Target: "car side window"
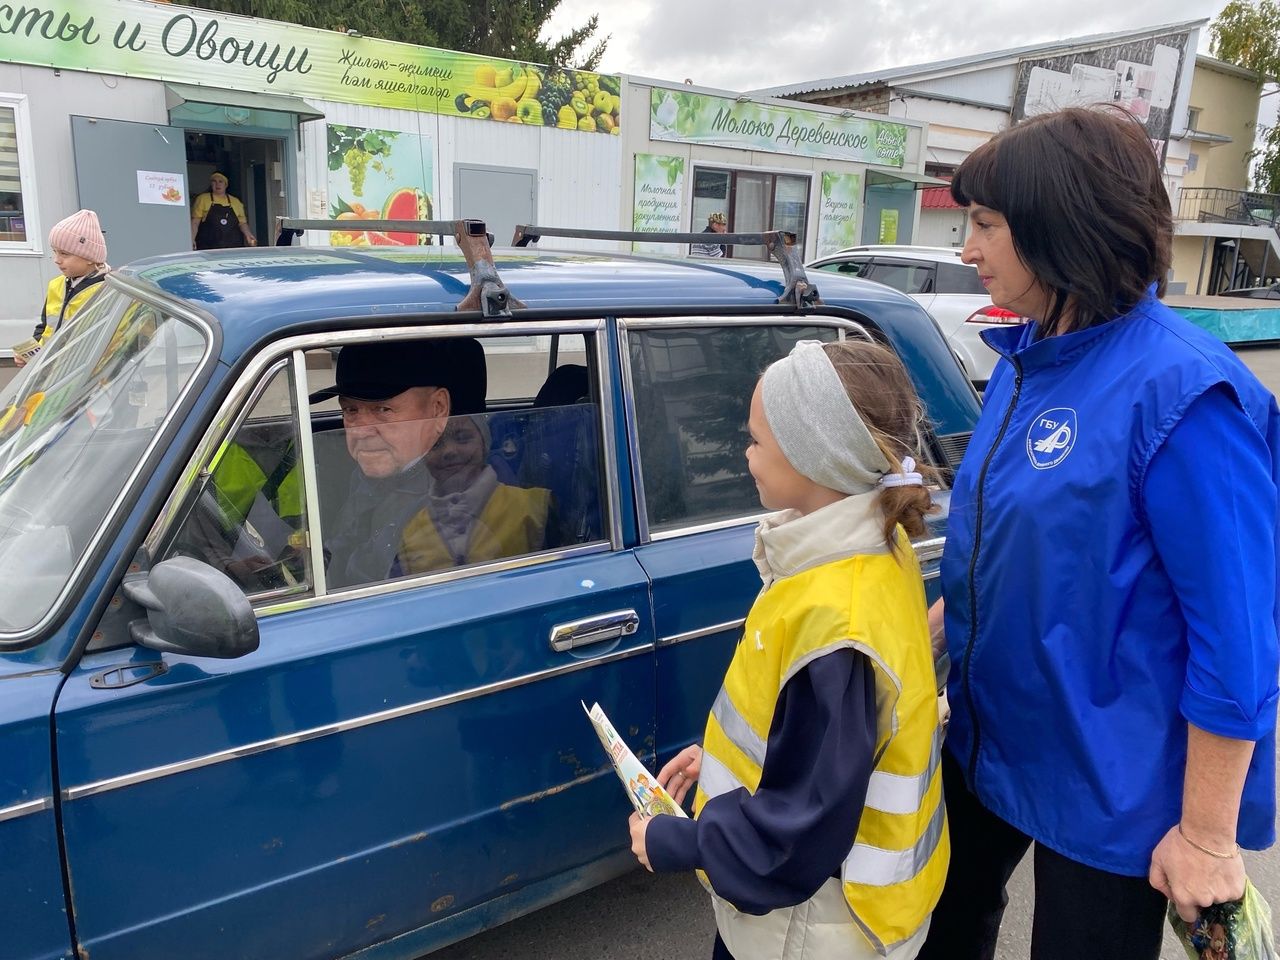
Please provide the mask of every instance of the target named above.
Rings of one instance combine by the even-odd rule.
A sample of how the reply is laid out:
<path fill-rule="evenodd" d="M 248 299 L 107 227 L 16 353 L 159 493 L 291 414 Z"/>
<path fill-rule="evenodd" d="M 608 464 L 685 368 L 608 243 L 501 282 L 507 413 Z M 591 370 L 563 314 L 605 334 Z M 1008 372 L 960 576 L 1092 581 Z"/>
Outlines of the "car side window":
<path fill-rule="evenodd" d="M 987 295 L 987 290 L 983 285 L 976 267 L 962 263 L 939 263 L 937 275 L 937 292 L 941 294 L 958 294 L 982 296 Z"/>
<path fill-rule="evenodd" d="M 871 262 L 867 260 L 840 260 L 819 265 L 818 269 L 848 276 L 867 278 L 871 271 Z"/>
<path fill-rule="evenodd" d="M 182 554 L 203 561 L 224 572 L 252 598 L 304 595 L 313 589 L 307 537 L 308 528 L 291 366 L 282 361 L 265 380 L 239 426 L 220 446 L 203 472 L 193 501 L 162 559 Z"/>
<path fill-rule="evenodd" d="M 756 377 L 771 363 L 787 354 L 799 339 L 835 340 L 838 332 L 829 327 L 740 324 L 709 327 L 664 326 L 629 331 L 629 358 L 633 385 L 642 487 L 649 529 L 657 531 L 754 515 L 763 511 L 745 460 L 750 399 Z"/>
<path fill-rule="evenodd" d="M 931 264 L 917 263 L 906 261 L 887 261 L 882 259 L 877 261 L 872 279 L 907 294 L 920 294 L 934 292 L 933 268 Z"/>
<path fill-rule="evenodd" d="M 383 341 L 343 346 L 333 362 L 328 351 L 316 352 L 307 365 L 318 374 L 308 386 L 326 385 L 313 393 L 312 427 L 327 590 L 335 591 L 543 553 L 606 539 L 600 386 L 595 371 L 594 334 L 526 337 L 440 337 L 418 341 Z M 389 366 L 381 351 L 387 348 L 413 359 L 408 369 L 435 371 L 382 385 L 376 377 Z"/>

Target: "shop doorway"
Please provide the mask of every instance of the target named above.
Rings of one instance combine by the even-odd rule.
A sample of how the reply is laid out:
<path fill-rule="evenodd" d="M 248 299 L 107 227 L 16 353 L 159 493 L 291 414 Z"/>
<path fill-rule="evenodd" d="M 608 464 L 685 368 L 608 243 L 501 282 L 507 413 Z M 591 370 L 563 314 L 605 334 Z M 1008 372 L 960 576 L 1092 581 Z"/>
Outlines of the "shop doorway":
<path fill-rule="evenodd" d="M 766 172 L 695 167 L 691 231 L 698 232 L 705 228 L 712 213 L 725 213 L 728 232 L 761 232 L 771 230 L 783 230 L 795 233 L 802 247 L 805 243 L 810 176 Z M 728 246 L 726 255 L 732 257 L 767 260 L 768 253 L 764 246 Z"/>
<path fill-rule="evenodd" d="M 190 200 L 181 128 L 161 125 L 73 115 L 71 123 L 79 206 L 96 211 L 106 236 L 110 264 L 118 267 L 137 259 L 190 249 Z M 55 221 L 75 211 L 56 211 Z"/>
<path fill-rule="evenodd" d="M 271 245 L 275 242 L 274 219 L 287 214 L 287 200 L 284 183 L 283 141 L 275 138 L 226 134 L 187 129 L 184 135 L 186 168 L 192 202 L 209 189 L 210 177 L 216 170 L 228 178 L 228 194 L 238 199 L 243 206 L 249 227 L 260 245 Z"/>

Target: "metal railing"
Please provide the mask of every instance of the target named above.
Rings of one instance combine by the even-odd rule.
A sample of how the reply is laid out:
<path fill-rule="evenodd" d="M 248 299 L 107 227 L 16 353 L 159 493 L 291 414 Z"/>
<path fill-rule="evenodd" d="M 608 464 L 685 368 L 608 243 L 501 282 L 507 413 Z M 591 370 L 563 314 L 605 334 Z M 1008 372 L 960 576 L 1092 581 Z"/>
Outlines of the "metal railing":
<path fill-rule="evenodd" d="M 1179 192 L 1175 220 L 1184 221 L 1213 222 L 1268 226 L 1275 228 L 1280 224 L 1280 195 L 1216 187 L 1184 187 Z"/>

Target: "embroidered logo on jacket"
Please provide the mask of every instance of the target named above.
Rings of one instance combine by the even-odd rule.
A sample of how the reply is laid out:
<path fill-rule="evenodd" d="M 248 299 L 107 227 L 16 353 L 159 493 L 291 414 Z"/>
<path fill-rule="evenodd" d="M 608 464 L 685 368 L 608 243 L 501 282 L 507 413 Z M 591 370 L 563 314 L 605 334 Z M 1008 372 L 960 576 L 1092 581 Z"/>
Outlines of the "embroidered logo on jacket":
<path fill-rule="evenodd" d="M 1037 469 L 1047 469 L 1057 466 L 1069 455 L 1075 443 L 1077 431 L 1077 412 L 1071 408 L 1060 407 L 1048 409 L 1035 417 L 1027 435 L 1027 452 L 1033 466 Z"/>

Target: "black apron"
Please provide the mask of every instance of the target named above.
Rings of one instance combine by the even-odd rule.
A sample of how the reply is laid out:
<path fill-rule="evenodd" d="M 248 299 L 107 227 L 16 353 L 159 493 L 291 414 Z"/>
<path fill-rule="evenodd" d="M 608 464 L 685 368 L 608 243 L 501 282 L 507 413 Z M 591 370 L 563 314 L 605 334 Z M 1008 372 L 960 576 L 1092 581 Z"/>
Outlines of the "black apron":
<path fill-rule="evenodd" d="M 194 244 L 197 250 L 240 247 L 245 245 L 238 218 L 230 205 L 213 202 L 208 212 L 198 227 Z"/>

